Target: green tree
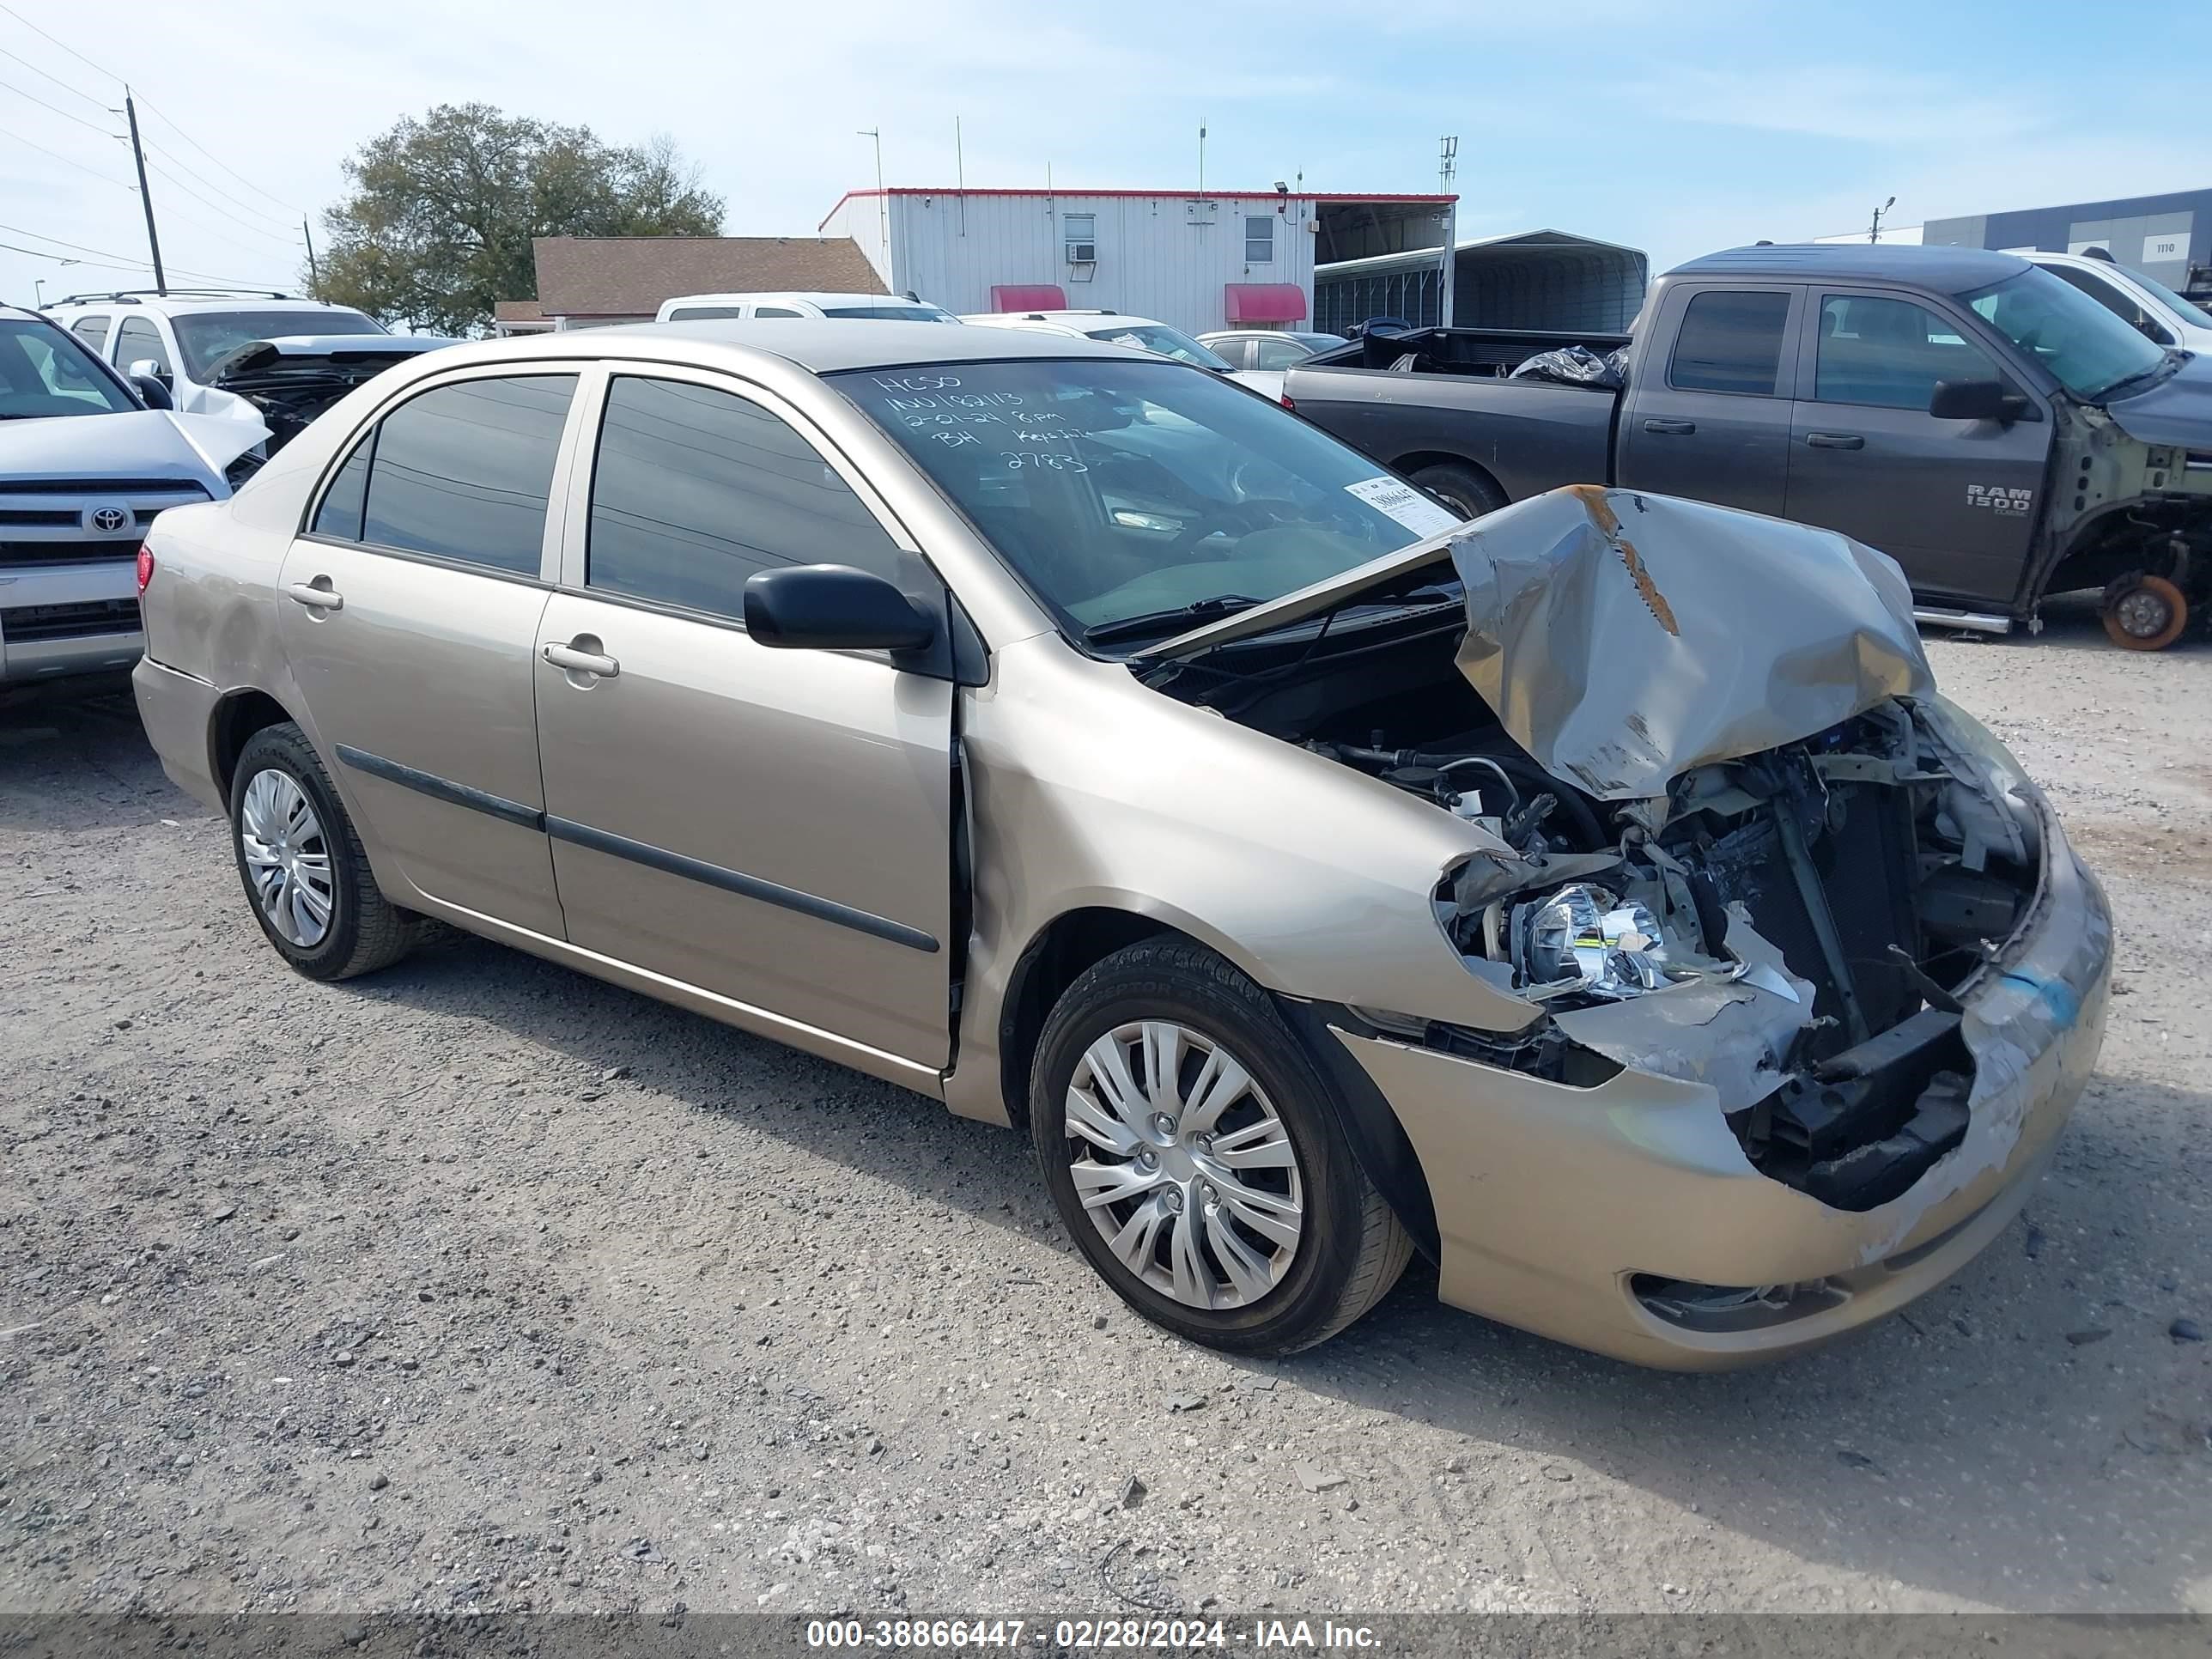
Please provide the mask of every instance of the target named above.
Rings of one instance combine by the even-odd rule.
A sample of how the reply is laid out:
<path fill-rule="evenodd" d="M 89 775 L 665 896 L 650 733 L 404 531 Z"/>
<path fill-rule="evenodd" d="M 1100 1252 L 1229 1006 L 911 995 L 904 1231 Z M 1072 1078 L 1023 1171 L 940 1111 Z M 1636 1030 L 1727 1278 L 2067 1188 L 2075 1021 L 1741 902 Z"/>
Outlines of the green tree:
<path fill-rule="evenodd" d="M 313 290 L 318 297 L 432 331 L 459 334 L 480 331 L 489 324 L 495 299 L 536 296 L 532 237 L 719 234 L 724 202 L 701 186 L 698 173 L 664 137 L 636 148 L 608 145 L 589 130 L 510 116 L 483 104 L 437 106 L 419 119 L 409 117 L 365 144 L 343 164 L 350 193 L 323 215 L 328 244 Z"/>

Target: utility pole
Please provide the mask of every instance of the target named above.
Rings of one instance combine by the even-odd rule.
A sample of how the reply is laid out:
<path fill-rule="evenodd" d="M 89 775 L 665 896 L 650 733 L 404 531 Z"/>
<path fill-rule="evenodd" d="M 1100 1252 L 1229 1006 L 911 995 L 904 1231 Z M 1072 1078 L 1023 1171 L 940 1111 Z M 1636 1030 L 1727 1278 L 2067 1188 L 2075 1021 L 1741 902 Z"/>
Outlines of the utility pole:
<path fill-rule="evenodd" d="M 319 298 L 319 279 L 308 218 L 303 215 L 302 228 L 310 272 L 311 297 Z"/>
<path fill-rule="evenodd" d="M 1870 226 L 1869 243 L 1879 244 L 1882 216 L 1894 204 L 1896 198 L 1893 194 L 1879 207 L 1874 210 Z"/>
<path fill-rule="evenodd" d="M 879 236 L 884 264 L 881 271 L 886 288 L 894 293 L 898 292 L 894 281 L 893 264 L 889 233 L 888 199 L 884 186 L 879 127 L 860 131 L 856 136 L 868 137 L 873 141 L 874 146 L 879 219 Z"/>
<path fill-rule="evenodd" d="M 148 187 L 145 164 L 133 102 L 126 84 L 125 111 L 149 240 L 151 262 L 158 295 L 166 295 L 166 282 L 154 212 Z"/>

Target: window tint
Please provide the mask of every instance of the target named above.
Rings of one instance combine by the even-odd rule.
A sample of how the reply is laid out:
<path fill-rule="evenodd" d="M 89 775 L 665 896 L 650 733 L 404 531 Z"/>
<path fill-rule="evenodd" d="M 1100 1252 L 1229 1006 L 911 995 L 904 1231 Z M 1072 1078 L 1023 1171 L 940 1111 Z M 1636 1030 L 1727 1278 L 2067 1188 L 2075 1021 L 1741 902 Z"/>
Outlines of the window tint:
<path fill-rule="evenodd" d="M 755 308 L 754 314 L 755 318 L 799 318 L 803 313 L 795 309 L 769 305 L 761 305 Z"/>
<path fill-rule="evenodd" d="M 2002 376 L 1986 353 L 1964 338 L 1954 324 L 1911 301 L 1863 295 L 1829 295 L 1822 298 L 1814 397 L 1820 401 L 1925 410 L 1939 380 L 1990 380 Z"/>
<path fill-rule="evenodd" d="M 1684 314 L 1669 368 L 1668 382 L 1674 388 L 1766 396 L 1774 396 L 1790 301 L 1788 293 L 1770 291 L 1730 292 L 1709 291 L 1693 296 Z"/>
<path fill-rule="evenodd" d="M 611 382 L 592 482 L 586 565 L 589 586 L 735 618 L 740 617 L 743 584 L 755 571 L 790 564 L 848 564 L 897 580 L 904 556 L 866 506 L 814 448 L 781 418 L 736 395 L 694 384 L 623 376 Z"/>
<path fill-rule="evenodd" d="M 705 306 L 675 308 L 670 313 L 669 321 L 716 319 L 737 319 L 742 317 L 742 307 L 735 306 Z"/>
<path fill-rule="evenodd" d="M 313 533 L 349 541 L 362 540 L 368 483 L 376 433 L 373 430 L 360 441 L 332 481 L 317 510 L 311 529 Z"/>
<path fill-rule="evenodd" d="M 96 354 L 102 350 L 109 328 L 109 319 L 104 316 L 88 316 L 79 320 L 74 326 L 74 331 Z"/>
<path fill-rule="evenodd" d="M 1304 361 L 1312 354 L 1311 349 L 1293 338 L 1285 337 L 1282 339 L 1267 339 L 1254 343 L 1254 368 L 1265 370 L 1283 369 Z"/>
<path fill-rule="evenodd" d="M 149 320 L 141 317 L 124 318 L 118 329 L 113 362 L 128 374 L 131 364 L 144 359 L 152 359 L 161 372 L 173 372 L 170 356 L 157 329 Z"/>
<path fill-rule="evenodd" d="M 573 374 L 471 380 L 434 389 L 400 405 L 379 427 L 367 494 L 363 539 L 374 544 L 532 575 L 538 573 L 550 479 L 575 380 Z"/>

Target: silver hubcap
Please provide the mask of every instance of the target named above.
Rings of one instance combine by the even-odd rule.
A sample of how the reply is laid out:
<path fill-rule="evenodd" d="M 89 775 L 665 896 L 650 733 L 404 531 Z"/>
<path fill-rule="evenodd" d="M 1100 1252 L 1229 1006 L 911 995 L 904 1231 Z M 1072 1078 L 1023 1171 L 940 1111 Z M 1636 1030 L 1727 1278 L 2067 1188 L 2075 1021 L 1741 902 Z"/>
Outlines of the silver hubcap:
<path fill-rule="evenodd" d="M 328 845 L 313 805 L 293 777 L 272 768 L 258 772 L 247 783 L 240 810 L 240 842 L 247 872 L 264 916 L 282 937 L 296 946 L 312 949 L 325 937 L 334 912 L 334 893 Z"/>
<path fill-rule="evenodd" d="M 1302 1176 L 1285 1127 L 1265 1092 L 1225 1048 L 1195 1030 L 1169 1020 L 1126 1024 L 1099 1037 L 1083 1054 L 1069 1085 L 1065 1112 L 1075 1193 L 1118 1261 L 1150 1286 L 1185 1305 L 1213 1310 L 1237 1308 L 1260 1299 L 1281 1281 L 1294 1260 L 1303 1231 Z"/>
<path fill-rule="evenodd" d="M 2138 589 L 2124 596 L 2114 609 L 2123 629 L 2133 637 L 2149 638 L 2162 631 L 2170 623 L 2171 610 L 2166 601 L 2159 594 Z"/>

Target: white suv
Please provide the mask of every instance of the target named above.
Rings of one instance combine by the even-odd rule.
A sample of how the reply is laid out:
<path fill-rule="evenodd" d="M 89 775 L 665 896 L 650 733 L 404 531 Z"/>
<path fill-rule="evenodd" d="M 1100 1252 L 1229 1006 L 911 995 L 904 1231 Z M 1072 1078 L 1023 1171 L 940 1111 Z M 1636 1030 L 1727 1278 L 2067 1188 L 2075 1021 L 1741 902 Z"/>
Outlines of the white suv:
<path fill-rule="evenodd" d="M 2212 313 L 2140 271 L 2110 259 L 2048 252 L 2029 252 L 2021 256 L 2086 293 L 2157 343 L 2180 347 L 2197 353 L 2212 352 Z"/>
<path fill-rule="evenodd" d="M 940 307 L 913 298 L 896 295 L 816 292 L 753 292 L 689 295 L 671 298 L 659 307 L 655 321 L 792 318 L 829 318 L 953 323 L 960 320 Z"/>
<path fill-rule="evenodd" d="M 383 325 L 360 310 L 269 292 L 171 290 L 166 295 L 131 291 L 72 296 L 46 307 L 46 313 L 125 375 L 147 373 L 167 387 L 175 410 L 258 419 L 249 404 L 207 384 L 208 371 L 242 344 L 266 339 L 389 334 Z"/>

